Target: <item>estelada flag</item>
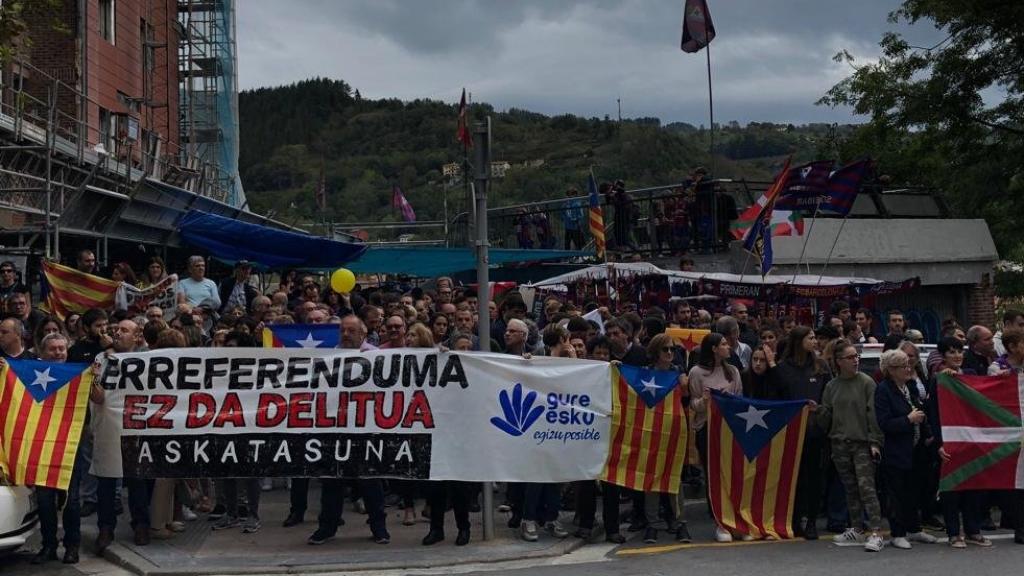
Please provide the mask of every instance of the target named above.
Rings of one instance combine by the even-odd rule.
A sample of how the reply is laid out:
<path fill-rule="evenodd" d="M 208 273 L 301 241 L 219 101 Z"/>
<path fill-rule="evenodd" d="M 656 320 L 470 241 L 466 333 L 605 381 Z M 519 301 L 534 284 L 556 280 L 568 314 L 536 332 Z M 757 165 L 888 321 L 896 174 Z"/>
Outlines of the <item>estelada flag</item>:
<path fill-rule="evenodd" d="M 675 493 L 680 489 L 680 476 L 685 460 L 689 427 L 683 401 L 687 390 L 679 384 L 679 372 L 659 371 L 622 364 L 611 366 L 612 381 L 613 411 L 609 452 L 601 479 L 610 483 L 636 490 Z"/>
<path fill-rule="evenodd" d="M 340 336 L 340 326 L 336 324 L 282 324 L 265 326 L 262 336 L 263 346 L 267 348 L 334 348 L 338 347 Z"/>
<path fill-rule="evenodd" d="M 681 346 L 689 352 L 692 352 L 698 348 L 703 340 L 711 331 L 707 329 L 671 328 L 667 328 L 665 332 L 674 339 L 673 341 Z"/>
<path fill-rule="evenodd" d="M 769 401 L 748 399 L 713 391 L 708 407 L 708 492 L 714 516 L 722 527 L 734 532 L 760 538 L 769 535 L 778 539 L 794 537 L 791 519 L 793 511 L 799 467 L 809 410 L 805 401 Z"/>
<path fill-rule="evenodd" d="M 72 313 L 80 314 L 91 308 L 108 310 L 114 307 L 116 292 L 121 283 L 85 273 L 72 268 L 44 260 L 42 267 L 44 280 L 45 306 L 49 312 L 63 320 L 66 316 Z"/>
<path fill-rule="evenodd" d="M 940 491 L 971 490 L 1003 490 L 1024 489 L 1024 454 L 1021 449 L 1024 435 L 1020 400 L 1024 395 L 1024 381 L 1014 373 L 995 376 L 976 376 L 940 374 L 938 378 L 938 401 L 943 447 L 950 457 L 950 461 L 942 463 L 940 477 Z"/>
<path fill-rule="evenodd" d="M 42 486 L 66 490 L 70 482 L 78 446 L 85 420 L 92 375 L 89 364 L 67 363 L 54 363 L 42 361 L 5 359 L 0 374 L 0 466 L 8 479 L 15 485 Z"/>
<path fill-rule="evenodd" d="M 706 0 L 686 0 L 684 7 L 684 15 L 682 27 L 681 49 L 685 52 L 694 53 L 705 47 L 715 38 L 716 34 L 708 9 Z"/>
<path fill-rule="evenodd" d="M 588 213 L 589 231 L 594 240 L 596 254 L 599 259 L 604 258 L 606 246 L 603 215 L 597 183 L 592 172 L 588 177 L 588 200 L 589 208 Z"/>

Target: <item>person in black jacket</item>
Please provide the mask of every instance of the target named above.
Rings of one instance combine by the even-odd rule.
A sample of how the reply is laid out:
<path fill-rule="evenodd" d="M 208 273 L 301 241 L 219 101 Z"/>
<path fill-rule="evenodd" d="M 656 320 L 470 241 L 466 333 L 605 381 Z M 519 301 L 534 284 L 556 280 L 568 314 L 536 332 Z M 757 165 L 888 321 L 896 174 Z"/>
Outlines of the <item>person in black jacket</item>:
<path fill-rule="evenodd" d="M 251 309 L 253 300 L 260 295 L 259 291 L 248 282 L 251 275 L 251 264 L 246 260 L 239 260 L 235 265 L 233 275 L 222 280 L 218 288 L 220 299 L 222 305 L 218 313 L 223 314 L 237 306 L 242 308 L 248 313 Z"/>
<path fill-rule="evenodd" d="M 812 412 L 821 401 L 825 384 L 833 378 L 828 365 L 817 356 L 817 337 L 809 327 L 800 325 L 793 328 L 787 336 L 775 374 L 780 386 L 780 400 L 810 400 Z M 818 538 L 816 522 L 822 498 L 824 475 L 823 465 L 826 435 L 813 418 L 807 425 L 798 479 L 793 521 L 794 531 L 810 541 Z M 802 518 L 807 518 L 805 527 Z"/>
<path fill-rule="evenodd" d="M 904 549 L 912 548 L 910 542 L 935 543 L 936 538 L 922 531 L 917 511 L 917 492 L 920 475 L 915 475 L 914 464 L 924 460 L 917 452 L 928 450 L 928 446 L 934 441 L 917 388 L 913 383 L 915 368 L 905 352 L 895 349 L 883 353 L 880 362 L 883 378 L 875 390 L 875 407 L 876 417 L 884 435 L 881 468 L 889 501 L 888 512 L 893 547 Z"/>

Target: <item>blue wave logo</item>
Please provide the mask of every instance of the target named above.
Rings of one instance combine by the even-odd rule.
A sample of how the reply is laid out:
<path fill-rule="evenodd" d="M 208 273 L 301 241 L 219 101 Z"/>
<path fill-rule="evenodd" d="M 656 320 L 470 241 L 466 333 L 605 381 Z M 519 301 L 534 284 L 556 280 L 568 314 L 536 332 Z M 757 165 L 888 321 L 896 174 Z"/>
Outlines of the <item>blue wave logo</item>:
<path fill-rule="evenodd" d="M 502 390 L 499 394 L 499 403 L 502 409 L 504 418 L 492 417 L 490 421 L 497 428 L 512 436 L 522 436 L 544 412 L 544 407 L 540 405 L 534 406 L 537 396 L 536 391 L 531 391 L 524 396 L 521 383 L 516 383 L 510 396 L 507 390 Z"/>

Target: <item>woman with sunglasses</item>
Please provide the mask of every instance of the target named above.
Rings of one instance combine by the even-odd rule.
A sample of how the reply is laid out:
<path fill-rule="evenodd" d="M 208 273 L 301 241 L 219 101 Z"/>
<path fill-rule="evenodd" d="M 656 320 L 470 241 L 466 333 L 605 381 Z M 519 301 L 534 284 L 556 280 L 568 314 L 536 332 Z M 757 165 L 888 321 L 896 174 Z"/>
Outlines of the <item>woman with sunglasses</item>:
<path fill-rule="evenodd" d="M 911 549 L 911 541 L 926 543 L 936 543 L 936 538 L 922 531 L 918 514 L 918 500 L 917 493 L 922 475 L 920 470 L 915 470 L 914 463 L 924 461 L 919 452 L 928 450 L 932 434 L 917 388 L 914 384 L 915 368 L 906 353 L 895 348 L 882 354 L 880 362 L 883 379 L 876 388 L 874 397 L 876 418 L 884 436 L 881 466 L 888 502 L 889 521 L 893 546 L 900 549 Z"/>
<path fill-rule="evenodd" d="M 880 457 L 883 438 L 874 410 L 875 382 L 871 377 L 859 371 L 859 353 L 848 340 L 841 340 L 833 346 L 834 363 L 839 374 L 826 384 L 820 404 L 815 414 L 819 424 L 830 440 L 832 458 L 846 494 L 846 501 L 852 526 L 834 539 L 838 543 L 864 543 L 865 551 L 878 552 L 883 548 L 883 541 L 879 534 L 881 526 L 881 510 L 875 486 L 875 473 L 876 463 Z M 866 512 L 867 516 L 867 538 L 861 524 Z"/>
<path fill-rule="evenodd" d="M 684 516 L 685 505 L 683 487 L 679 486 L 676 495 L 652 491 L 644 493 L 644 514 L 647 525 L 644 536 L 644 542 L 650 544 L 657 543 L 657 525 L 662 523 L 668 531 L 674 533 L 677 542 L 690 543 L 691 539 Z M 648 367 L 653 370 L 678 372 L 678 385 L 688 394 L 688 379 L 682 366 L 675 363 L 677 350 L 671 336 L 661 332 L 651 338 L 646 349 L 649 361 Z M 662 522 L 659 514 L 663 498 L 670 500 L 669 507 L 672 511 L 672 521 Z M 685 426 L 685 418 L 680 415 Z"/>

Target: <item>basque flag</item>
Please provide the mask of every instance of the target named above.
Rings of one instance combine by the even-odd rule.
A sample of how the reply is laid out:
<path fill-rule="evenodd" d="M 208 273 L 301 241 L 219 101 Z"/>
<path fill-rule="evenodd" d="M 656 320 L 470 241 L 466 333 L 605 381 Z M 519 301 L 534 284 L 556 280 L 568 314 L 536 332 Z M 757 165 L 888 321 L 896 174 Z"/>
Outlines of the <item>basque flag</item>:
<path fill-rule="evenodd" d="M 819 211 L 825 211 L 845 216 L 849 213 L 865 179 L 871 173 L 873 166 L 871 160 L 867 159 L 852 163 L 837 170 L 829 176 L 827 191 L 819 207 Z"/>
<path fill-rule="evenodd" d="M 340 326 L 336 324 L 282 324 L 265 326 L 263 333 L 263 346 L 267 348 L 335 348 L 339 346 L 340 332 Z"/>
<path fill-rule="evenodd" d="M 747 399 L 712 390 L 708 410 L 708 492 L 713 513 L 720 525 L 730 531 L 759 538 L 770 536 L 778 539 L 794 537 L 792 518 L 799 468 L 809 411 L 807 401 L 772 401 Z"/>
<path fill-rule="evenodd" d="M 820 206 L 824 204 L 829 184 L 829 176 L 835 163 L 831 159 L 812 162 L 790 169 L 787 178 L 786 184 L 779 193 L 774 207 L 780 210 L 800 210 L 812 212 L 820 210 Z"/>
<path fill-rule="evenodd" d="M 609 453 L 601 480 L 635 490 L 675 493 L 680 489 L 680 475 L 685 461 L 689 427 L 683 401 L 687 389 L 679 385 L 679 372 L 659 371 L 623 364 L 611 366 L 613 403 L 613 412 Z"/>
<path fill-rule="evenodd" d="M 89 364 L 49 362 L 6 358 L 0 374 L 0 472 L 15 485 L 40 486 L 68 490 L 78 446 L 85 421 L 90 389 L 94 377 Z"/>

